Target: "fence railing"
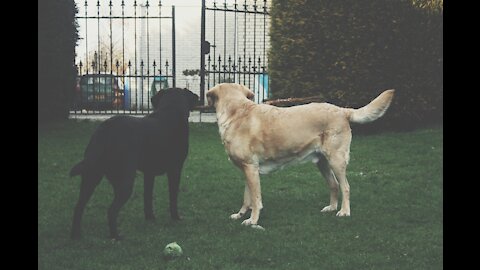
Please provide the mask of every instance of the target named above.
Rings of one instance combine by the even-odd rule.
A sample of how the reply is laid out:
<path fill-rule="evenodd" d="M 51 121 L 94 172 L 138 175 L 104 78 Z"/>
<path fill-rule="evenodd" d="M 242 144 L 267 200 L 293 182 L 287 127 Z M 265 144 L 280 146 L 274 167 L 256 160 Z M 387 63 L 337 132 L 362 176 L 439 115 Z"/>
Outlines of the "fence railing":
<path fill-rule="evenodd" d="M 76 18 L 79 25 L 79 42 L 76 48 L 77 81 L 71 113 L 76 114 L 98 114 L 113 113 L 145 114 L 151 111 L 150 97 L 163 88 L 176 86 L 175 69 L 176 65 L 175 48 L 175 6 L 164 7 L 161 1 L 102 1 L 86 0 L 88 1 L 77 1 L 78 14 Z"/>

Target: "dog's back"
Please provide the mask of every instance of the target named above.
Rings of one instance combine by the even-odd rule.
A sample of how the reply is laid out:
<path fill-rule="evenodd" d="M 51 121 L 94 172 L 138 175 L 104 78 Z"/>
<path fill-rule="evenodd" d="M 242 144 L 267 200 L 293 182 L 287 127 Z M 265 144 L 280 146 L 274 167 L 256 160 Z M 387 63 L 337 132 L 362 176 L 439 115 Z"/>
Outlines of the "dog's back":
<path fill-rule="evenodd" d="M 100 124 L 92 136 L 84 154 L 84 159 L 74 166 L 70 172 L 70 176 L 81 175 L 82 173 L 95 172 L 101 173 L 104 175 L 114 173 L 125 165 L 141 171 L 151 171 L 155 174 L 162 174 L 169 165 L 170 161 L 178 161 L 186 157 L 188 150 L 188 122 L 184 121 L 180 122 L 178 118 L 167 114 L 161 114 L 156 117 L 137 118 L 130 116 L 116 116 L 111 118 Z"/>
<path fill-rule="evenodd" d="M 101 123 L 92 136 L 84 154 L 84 159 L 73 167 L 70 172 L 70 176 L 79 175 L 93 171 L 104 174 L 114 173 L 123 166 L 133 167 L 142 171 L 151 170 L 156 174 L 161 174 L 165 170 L 161 167 L 168 166 L 168 161 L 184 159 L 188 151 L 188 116 L 191 104 L 185 103 L 184 89 L 167 89 L 152 97 L 152 103 L 155 108 L 154 112 L 142 118 L 122 115 L 112 117 Z"/>
<path fill-rule="evenodd" d="M 134 156 L 139 155 L 136 150 L 139 146 L 142 129 L 142 119 L 137 118 L 130 116 L 114 116 L 100 124 L 93 134 L 86 148 L 84 155 L 84 159 L 74 166 L 70 172 L 70 176 L 78 175 L 92 171 L 100 172 L 104 175 L 116 167 L 120 166 L 126 155 Z"/>

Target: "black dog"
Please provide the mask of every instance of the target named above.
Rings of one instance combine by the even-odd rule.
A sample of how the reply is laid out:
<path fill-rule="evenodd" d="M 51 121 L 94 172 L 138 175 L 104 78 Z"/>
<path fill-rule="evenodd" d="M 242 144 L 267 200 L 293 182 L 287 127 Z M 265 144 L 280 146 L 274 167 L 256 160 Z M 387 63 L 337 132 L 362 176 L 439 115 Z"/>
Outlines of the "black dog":
<path fill-rule="evenodd" d="M 170 215 L 175 221 L 180 219 L 177 209 L 177 198 L 182 168 L 188 152 L 188 144 L 189 130 L 188 121 L 189 113 L 198 101 L 199 96 L 186 89 L 170 88 L 158 92 L 151 100 L 154 112 L 142 118 L 137 118 L 130 116 L 115 116 L 100 124 L 92 136 L 84 154 L 84 159 L 72 168 L 70 172 L 70 176 L 81 175 L 82 179 L 79 198 L 74 211 L 72 226 L 71 237 L 75 239 L 80 237 L 81 220 L 85 206 L 104 174 L 114 188 L 114 199 L 108 211 L 108 221 L 111 239 L 121 239 L 117 230 L 117 217 L 121 208 L 127 201 L 132 193 L 136 170 L 142 171 L 144 175 L 144 211 L 146 220 L 154 220 L 154 216 L 152 204 L 154 177 L 166 173 L 168 177 L 170 208 Z"/>

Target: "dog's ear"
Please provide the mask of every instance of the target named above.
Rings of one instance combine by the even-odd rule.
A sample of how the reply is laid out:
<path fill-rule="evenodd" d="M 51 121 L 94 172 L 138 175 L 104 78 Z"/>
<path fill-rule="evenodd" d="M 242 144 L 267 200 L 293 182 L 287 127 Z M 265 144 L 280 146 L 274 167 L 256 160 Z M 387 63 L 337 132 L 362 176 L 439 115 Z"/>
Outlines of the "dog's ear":
<path fill-rule="evenodd" d="M 209 108 L 210 107 L 214 107 L 217 100 L 218 99 L 216 91 L 217 91 L 217 88 L 215 87 L 213 88 L 211 88 L 208 92 L 207 90 L 206 96 Z"/>
<path fill-rule="evenodd" d="M 196 94 L 185 88 L 183 89 L 184 93 L 184 94 L 187 98 L 189 110 L 191 110 L 198 104 L 199 100 L 199 96 Z"/>
<path fill-rule="evenodd" d="M 250 89 L 243 85 L 240 85 L 242 90 L 247 98 L 253 101 L 254 101 L 254 95 L 253 91 L 250 90 Z"/>
<path fill-rule="evenodd" d="M 151 97 L 151 102 L 154 110 L 158 109 L 159 104 L 160 100 L 164 94 L 164 92 L 163 90 L 159 90 L 155 95 Z"/>
<path fill-rule="evenodd" d="M 247 98 L 253 101 L 254 101 L 254 93 L 253 92 L 249 90 L 249 92 L 247 94 Z"/>

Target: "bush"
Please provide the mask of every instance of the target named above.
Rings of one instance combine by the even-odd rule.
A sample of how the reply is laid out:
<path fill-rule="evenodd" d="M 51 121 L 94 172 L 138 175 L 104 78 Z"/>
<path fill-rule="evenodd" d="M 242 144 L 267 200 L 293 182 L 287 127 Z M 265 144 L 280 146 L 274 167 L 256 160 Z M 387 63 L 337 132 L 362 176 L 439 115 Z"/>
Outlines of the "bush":
<path fill-rule="evenodd" d="M 68 118 L 68 114 L 71 103 L 76 80 L 76 70 L 74 64 L 76 42 L 78 38 L 75 17 L 77 10 L 73 0 L 44 0 L 38 6 L 38 118 L 39 122 L 43 122 Z"/>
<path fill-rule="evenodd" d="M 443 111 L 443 17 L 441 12 L 431 12 L 415 7 L 411 1 L 391 0 L 353 1 L 303 0 L 275 0 L 272 5 L 271 48 L 269 59 L 269 67 L 272 80 L 271 87 L 274 98 L 299 97 L 322 95 L 326 101 L 337 105 L 357 108 L 365 105 L 384 90 L 394 88 L 397 92 L 392 105 L 385 117 L 369 125 L 385 128 L 406 129 L 442 121 Z"/>

